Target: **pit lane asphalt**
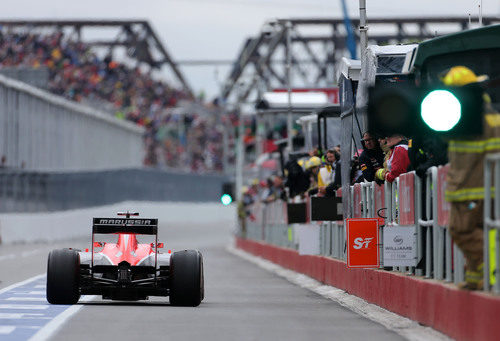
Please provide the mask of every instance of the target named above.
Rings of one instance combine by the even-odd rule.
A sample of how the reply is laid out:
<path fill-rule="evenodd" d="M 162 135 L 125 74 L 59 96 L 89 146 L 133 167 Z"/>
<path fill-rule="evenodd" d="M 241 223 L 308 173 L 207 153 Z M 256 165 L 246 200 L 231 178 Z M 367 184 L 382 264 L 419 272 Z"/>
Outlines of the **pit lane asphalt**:
<path fill-rule="evenodd" d="M 206 298 L 198 308 L 173 307 L 168 304 L 168 298 L 155 297 L 143 302 L 126 302 L 104 301 L 100 299 L 87 303 L 54 333 L 51 340 L 87 340 L 91 338 L 99 338 L 119 340 L 135 340 L 143 338 L 163 340 L 355 340 L 402 340 L 402 337 L 384 327 L 362 317 L 332 301 L 307 290 L 296 286 L 226 251 L 235 221 L 223 217 L 206 222 L 187 223 L 171 221 L 163 224 L 160 214 L 160 241 L 165 242 L 165 249 L 178 250 L 188 248 L 200 249 L 204 256 Z M 0 246 L 0 260 L 1 288 L 46 271 L 46 255 L 51 249 L 71 246 L 85 249 L 90 243 L 88 239 L 50 244 L 28 244 Z M 17 257 L 9 258 L 14 253 Z"/>

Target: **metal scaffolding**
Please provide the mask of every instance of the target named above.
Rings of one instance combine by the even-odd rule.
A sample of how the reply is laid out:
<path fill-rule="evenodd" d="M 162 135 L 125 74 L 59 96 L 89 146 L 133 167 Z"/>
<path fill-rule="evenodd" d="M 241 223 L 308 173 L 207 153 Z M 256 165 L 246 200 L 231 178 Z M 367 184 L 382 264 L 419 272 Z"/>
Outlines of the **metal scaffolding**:
<path fill-rule="evenodd" d="M 46 30 L 63 30 L 68 33 L 71 38 L 91 46 L 108 49 L 108 53 L 113 54 L 116 49 L 125 49 L 126 55 L 138 64 L 143 63 L 154 69 L 160 69 L 164 66 L 167 66 L 180 86 L 191 96 L 193 95 L 191 88 L 178 68 L 176 63 L 172 59 L 166 48 L 160 40 L 147 20 L 0 20 L 0 25 L 8 29 L 12 28 L 22 30 L 31 30 L 35 29 Z M 105 39 L 99 39 L 87 38 L 83 31 L 88 31 L 92 29 L 97 29 L 110 31 L 113 38 Z M 102 37 L 105 34 L 97 34 Z"/>
<path fill-rule="evenodd" d="M 291 62 L 291 77 L 294 81 L 293 87 L 327 87 L 335 85 L 335 63 L 348 54 L 346 39 L 347 33 L 344 23 L 344 19 L 278 19 L 264 25 L 261 31 L 255 36 L 246 40 L 224 84 L 221 96 L 226 101 L 235 98 L 236 88 L 240 87 L 238 98 L 244 101 L 255 100 L 260 89 L 287 88 L 288 75 L 286 66 L 287 52 L 287 25 L 291 25 L 291 45 L 289 50 Z M 469 27 L 469 17 L 432 17 L 430 18 L 412 18 L 368 19 L 369 30 L 368 43 L 380 45 L 417 42 L 426 39 L 466 29 Z M 350 19 L 359 47 L 359 19 Z M 483 26 L 500 22 L 500 18 L 490 17 L 482 17 Z M 473 18 L 473 22 L 477 22 L 478 18 Z"/>

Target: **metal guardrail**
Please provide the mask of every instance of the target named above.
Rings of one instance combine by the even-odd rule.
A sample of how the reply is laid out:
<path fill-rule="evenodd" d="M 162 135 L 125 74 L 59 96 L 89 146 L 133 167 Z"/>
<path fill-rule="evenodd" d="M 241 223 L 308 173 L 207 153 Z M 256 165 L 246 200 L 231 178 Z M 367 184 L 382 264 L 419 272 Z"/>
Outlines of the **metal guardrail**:
<path fill-rule="evenodd" d="M 489 290 L 491 286 L 490 283 L 491 276 L 494 279 L 493 290 L 496 294 L 500 293 L 500 278 L 496 275 L 500 273 L 500 153 L 487 155 L 485 160 L 484 175 L 484 184 L 485 194 L 484 198 L 485 202 L 484 207 L 484 289 Z M 493 245 L 491 245 L 491 239 L 494 239 Z M 495 258 L 491 259 L 492 254 Z M 492 267 L 492 262 L 494 262 Z"/>
<path fill-rule="evenodd" d="M 144 129 L 129 122 L 119 120 L 107 114 L 60 97 L 16 80 L 0 75 L 0 141 L 0 156 L 6 156 L 6 166 L 13 168 L 22 168 L 30 170 L 80 170 L 131 167 L 141 167 L 144 154 L 142 141 Z"/>
<path fill-rule="evenodd" d="M 145 201 L 184 201 L 199 202 L 218 201 L 222 184 L 227 181 L 226 177 L 219 175 L 207 175 L 170 172 L 151 169 L 120 169 L 116 170 L 75 172 L 51 172 L 0 170 L 0 212 L 33 212 L 63 210 L 104 205 L 130 200 Z"/>
<path fill-rule="evenodd" d="M 379 217 L 378 213 L 385 218 L 386 226 L 406 226 L 415 228 L 416 234 L 417 258 L 417 267 L 396 267 L 391 269 L 411 275 L 416 275 L 456 283 L 464 281 L 464 256 L 452 241 L 447 228 L 447 222 L 449 207 L 444 198 L 445 175 L 447 171 L 446 167 L 432 167 L 427 172 L 425 179 L 418 178 L 414 172 L 406 173 L 404 184 L 401 177 L 391 184 L 386 182 L 382 187 L 373 182 L 352 185 L 348 197 L 350 202 L 352 217 Z M 264 220 L 256 217 L 255 221 L 247 224 L 247 238 L 265 241 L 272 244 L 298 249 L 298 241 L 290 238 L 291 231 L 295 231 L 294 225 L 287 226 L 283 212 L 285 203 L 280 201 L 264 205 Z M 321 255 L 346 260 L 346 233 L 344 224 L 337 222 L 321 222 L 319 229 L 319 247 Z M 497 201 L 495 222 L 488 220 L 496 229 L 500 229 L 500 200 Z M 276 212 L 271 212 L 279 209 L 282 213 L 277 220 L 269 217 L 276 217 Z M 497 197 L 500 197 L 500 171 L 497 175 L 499 186 Z M 500 168 L 500 153 L 495 161 Z M 383 228 L 380 228 L 380 240 L 383 240 Z M 253 212 L 257 212 L 263 208 L 256 207 Z M 381 263 L 383 268 L 383 252 L 381 252 Z M 500 238 L 498 233 L 496 242 L 500 243 Z M 500 257 L 498 252 L 497 258 L 500 265 Z M 414 205 L 408 209 L 408 203 Z M 496 284 L 498 288 L 500 293 L 500 284 Z"/>

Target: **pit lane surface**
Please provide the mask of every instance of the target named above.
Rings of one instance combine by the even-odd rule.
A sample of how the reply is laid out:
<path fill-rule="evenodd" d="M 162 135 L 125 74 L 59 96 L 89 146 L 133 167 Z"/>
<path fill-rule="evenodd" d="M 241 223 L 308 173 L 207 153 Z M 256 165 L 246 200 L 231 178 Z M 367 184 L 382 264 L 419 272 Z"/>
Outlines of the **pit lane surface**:
<path fill-rule="evenodd" d="M 123 302 L 103 301 L 98 298 L 69 308 L 77 311 L 56 330 L 46 334 L 52 340 L 87 340 L 92 337 L 129 340 L 144 338 L 167 340 L 190 340 L 194 339 L 213 340 L 332 340 L 401 340 L 402 337 L 369 320 L 362 317 L 333 302 L 305 289 L 296 286 L 226 251 L 226 247 L 231 240 L 230 235 L 235 223 L 233 207 L 224 211 L 217 207 L 206 210 L 201 215 L 196 209 L 188 210 L 191 214 L 181 221 L 178 211 L 175 215 L 167 208 L 158 211 L 156 206 L 154 212 L 143 212 L 142 216 L 158 217 L 160 221 L 160 240 L 165 242 L 165 249 L 179 250 L 186 248 L 199 248 L 204 255 L 206 296 L 198 308 L 172 307 L 168 304 L 168 298 L 156 297 L 144 302 Z M 41 244 L 30 244 L 10 246 L 0 246 L 0 289 L 12 284 L 45 272 L 47 252 L 54 248 L 71 246 L 84 248 L 91 243 L 87 240 L 78 240 L 67 243 Z M 11 340 L 7 329 L 4 334 L 0 334 L 0 340 Z M 1 309 L 0 313 L 7 313 L 8 309 Z M 33 285 L 43 286 L 43 281 Z M 0 318 L 0 326 L 5 325 Z M 24 339 L 20 335 L 16 340 Z"/>

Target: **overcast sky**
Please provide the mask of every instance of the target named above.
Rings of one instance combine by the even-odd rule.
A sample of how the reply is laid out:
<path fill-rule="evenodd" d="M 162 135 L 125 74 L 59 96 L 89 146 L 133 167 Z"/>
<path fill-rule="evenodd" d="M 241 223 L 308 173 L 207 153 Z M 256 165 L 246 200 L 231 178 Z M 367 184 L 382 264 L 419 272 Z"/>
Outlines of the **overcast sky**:
<path fill-rule="evenodd" d="M 112 0 L 89 0 L 79 1 L 57 0 L 17 0 L 3 2 L 0 17 L 4 19 L 26 19 L 30 18 L 47 19 L 119 19 L 148 19 L 160 37 L 174 60 L 214 59 L 231 60 L 235 59 L 245 38 L 256 35 L 260 30 L 265 21 L 275 18 L 302 17 L 311 17 L 318 18 L 329 17 L 342 18 L 340 0 Z M 480 0 L 367 0 L 368 23 L 370 17 L 439 16 L 462 16 L 467 17 L 469 13 L 477 14 Z M 183 67 L 182 70 L 193 89 L 197 92 L 203 89 L 210 96 L 218 93 L 214 67 Z M 483 15 L 500 16 L 500 0 L 483 0 Z M 351 17 L 359 17 L 359 0 L 347 0 Z M 218 67 L 220 81 L 224 80 L 228 69 L 223 67 Z"/>

